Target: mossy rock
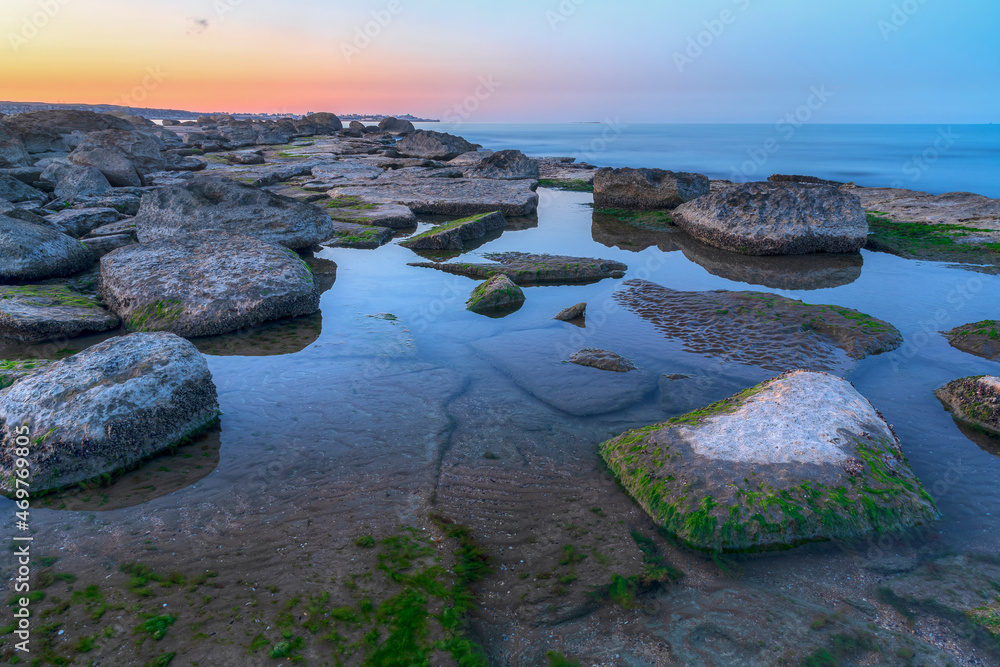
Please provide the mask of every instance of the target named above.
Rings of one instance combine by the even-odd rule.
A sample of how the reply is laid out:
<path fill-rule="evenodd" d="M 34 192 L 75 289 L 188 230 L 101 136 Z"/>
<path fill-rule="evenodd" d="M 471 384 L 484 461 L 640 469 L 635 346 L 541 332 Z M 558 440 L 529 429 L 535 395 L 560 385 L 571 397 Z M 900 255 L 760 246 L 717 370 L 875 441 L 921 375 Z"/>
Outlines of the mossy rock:
<path fill-rule="evenodd" d="M 608 278 L 622 278 L 628 269 L 627 265 L 616 261 L 599 259 L 514 252 L 484 254 L 485 258 L 496 263 L 413 263 L 409 265 L 435 269 L 484 281 L 498 275 L 505 275 L 517 285 L 566 284 L 583 284 L 596 282 Z"/>
<path fill-rule="evenodd" d="M 593 182 L 581 179 L 539 179 L 539 187 L 557 190 L 579 192 L 593 193 L 594 189 Z"/>
<path fill-rule="evenodd" d="M 981 357 L 992 360 L 1000 360 L 1000 322 L 993 320 L 985 320 L 980 322 L 963 325 L 955 328 L 945 334 L 951 345 L 957 349 Z"/>
<path fill-rule="evenodd" d="M 684 543 L 701 550 L 732 552 L 786 548 L 812 541 L 853 538 L 872 532 L 893 532 L 932 521 L 939 517 L 935 505 L 911 470 L 894 434 L 876 410 L 845 380 L 828 374 L 799 371 L 782 375 L 708 407 L 661 423 L 627 432 L 602 444 L 601 452 L 613 474 L 658 525 Z"/>
<path fill-rule="evenodd" d="M 412 236 L 401 242 L 401 245 L 414 250 L 463 250 L 465 242 L 481 238 L 490 232 L 506 228 L 506 221 L 503 215 L 497 212 L 474 215 L 437 226 L 422 233 Z"/>
<path fill-rule="evenodd" d="M 468 310 L 484 314 L 502 312 L 506 314 L 521 307 L 525 300 L 525 296 L 521 288 L 516 285 L 506 276 L 501 274 L 494 277 L 478 286 L 472 293 L 466 305 Z"/>
<path fill-rule="evenodd" d="M 995 232 L 978 228 L 952 224 L 908 222 L 896 222 L 878 212 L 868 212 L 867 217 L 870 231 L 866 248 L 874 251 L 890 253 L 904 258 L 1000 266 L 1000 245 Z"/>
<path fill-rule="evenodd" d="M 951 412 L 956 420 L 993 436 L 1000 436 L 1000 378 L 992 376 L 976 376 L 956 380 L 937 390 L 936 395 Z"/>
<path fill-rule="evenodd" d="M 89 333 L 108 331 L 119 326 L 119 319 L 103 307 L 98 300 L 76 291 L 63 284 L 47 284 L 0 287 L 0 340 L 34 343 L 60 338 L 70 338 Z"/>

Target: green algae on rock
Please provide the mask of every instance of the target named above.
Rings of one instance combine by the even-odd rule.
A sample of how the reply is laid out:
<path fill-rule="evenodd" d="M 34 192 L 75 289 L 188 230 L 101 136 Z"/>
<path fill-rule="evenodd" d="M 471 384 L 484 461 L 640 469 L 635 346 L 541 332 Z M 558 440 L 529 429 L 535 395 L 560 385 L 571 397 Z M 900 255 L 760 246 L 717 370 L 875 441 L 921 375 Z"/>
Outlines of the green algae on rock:
<path fill-rule="evenodd" d="M 466 304 L 468 310 L 479 313 L 486 313 L 502 311 L 509 312 L 518 309 L 525 301 L 523 290 L 515 284 L 506 276 L 501 274 L 494 276 L 477 287 L 473 292 Z"/>
<path fill-rule="evenodd" d="M 936 395 L 951 412 L 956 420 L 992 435 L 1000 436 L 1000 378 L 992 376 L 979 376 L 956 380 L 937 390 Z"/>
<path fill-rule="evenodd" d="M 939 516 L 932 500 L 909 467 L 895 434 L 877 411 L 845 380 L 828 374 L 798 371 L 787 373 L 703 409 L 657 424 L 625 433 L 602 444 L 601 454 L 624 488 L 664 530 L 696 549 L 729 552 L 785 548 L 812 541 L 858 537 L 867 533 L 897 531 L 934 520 Z"/>
<path fill-rule="evenodd" d="M 993 360 L 1000 360 L 1000 322 L 993 320 L 985 320 L 980 322 L 963 325 L 955 328 L 945 334 L 951 345 L 957 349 L 978 356 Z"/>
<path fill-rule="evenodd" d="M 47 285 L 31 285 L 0 287 L 0 340 L 34 343 L 59 338 L 70 338 L 88 333 L 108 331 L 119 326 L 120 320 L 94 300 L 61 284 Z"/>
<path fill-rule="evenodd" d="M 881 212 L 869 212 L 867 216 L 870 232 L 866 247 L 870 250 L 892 254 L 908 259 L 957 262 L 963 264 L 981 264 L 995 267 L 1000 265 L 1000 232 L 994 229 L 975 227 L 964 225 L 929 222 L 902 222 L 893 220 Z"/>
<path fill-rule="evenodd" d="M 485 254 L 483 257 L 497 263 L 412 263 L 411 266 L 435 269 L 480 280 L 484 280 L 500 274 L 505 275 L 518 285 L 557 284 L 582 284 L 596 282 L 608 278 L 622 278 L 628 269 L 626 265 L 616 261 L 586 258 L 515 252 Z"/>
<path fill-rule="evenodd" d="M 506 220 L 500 212 L 478 214 L 437 226 L 427 231 L 410 237 L 399 244 L 414 250 L 460 250 L 464 248 L 464 242 L 480 238 L 492 231 L 505 229 L 506 225 Z"/>
<path fill-rule="evenodd" d="M 26 359 L 18 360 L 0 359 L 0 390 L 6 389 L 22 378 L 52 363 L 52 360 L 42 359 Z"/>

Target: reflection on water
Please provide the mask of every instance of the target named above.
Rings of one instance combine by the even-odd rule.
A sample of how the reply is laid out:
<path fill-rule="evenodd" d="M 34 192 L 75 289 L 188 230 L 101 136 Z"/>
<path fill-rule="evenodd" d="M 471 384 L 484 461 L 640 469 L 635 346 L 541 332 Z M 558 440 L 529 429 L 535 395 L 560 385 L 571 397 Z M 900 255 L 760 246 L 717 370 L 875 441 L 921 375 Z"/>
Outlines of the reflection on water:
<path fill-rule="evenodd" d="M 203 354 L 215 356 L 242 356 L 247 357 L 289 355 L 302 351 L 319 339 L 322 329 L 323 318 L 321 312 L 314 315 L 266 322 L 260 325 L 228 334 L 190 339 Z"/>
<path fill-rule="evenodd" d="M 980 430 L 960 422 L 956 421 L 956 425 L 963 434 L 970 440 L 980 447 L 984 451 L 994 456 L 1000 457 L 1000 437 L 990 434 L 985 433 Z"/>

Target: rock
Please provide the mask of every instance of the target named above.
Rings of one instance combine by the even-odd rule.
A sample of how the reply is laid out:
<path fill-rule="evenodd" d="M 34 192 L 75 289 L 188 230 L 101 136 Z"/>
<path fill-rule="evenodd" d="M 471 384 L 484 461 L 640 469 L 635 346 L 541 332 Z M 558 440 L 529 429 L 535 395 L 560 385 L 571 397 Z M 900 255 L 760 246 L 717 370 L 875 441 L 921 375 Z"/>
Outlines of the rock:
<path fill-rule="evenodd" d="M 585 317 L 587 304 L 584 302 L 565 309 L 556 315 L 554 319 L 568 322 Z"/>
<path fill-rule="evenodd" d="M 696 239 L 713 246 L 748 255 L 784 255 L 820 252 L 837 253 L 856 253 L 866 244 L 869 229 L 865 213 L 859 200 L 848 192 L 826 186 L 795 183 L 776 184 L 766 183 L 747 183 L 704 196 L 675 209 L 674 223 Z"/>
<path fill-rule="evenodd" d="M 575 353 L 570 358 L 568 362 L 601 370 L 612 372 L 624 373 L 636 370 L 635 364 L 631 361 L 614 352 L 593 348 L 586 348 Z"/>
<path fill-rule="evenodd" d="M 1000 378 L 993 376 L 981 376 L 960 379 L 952 382 L 936 391 L 937 396 L 951 412 L 956 420 L 996 436 L 1000 436 Z"/>
<path fill-rule="evenodd" d="M 875 212 L 892 223 L 923 223 L 931 225 L 949 225 L 1000 232 L 1000 199 L 992 199 L 981 195 L 964 192 L 954 192 L 937 195 L 903 189 L 885 188 L 867 188 L 844 185 L 842 189 L 859 197 L 865 210 Z"/>
<path fill-rule="evenodd" d="M 388 117 L 383 119 L 379 122 L 378 127 L 381 131 L 401 135 L 411 134 L 416 131 L 414 125 L 409 120 L 400 120 L 394 117 Z"/>
<path fill-rule="evenodd" d="M 437 226 L 427 231 L 404 240 L 399 244 L 414 250 L 460 250 L 464 248 L 464 242 L 481 238 L 491 231 L 506 229 L 506 221 L 501 213 L 497 212 L 476 215 Z"/>
<path fill-rule="evenodd" d="M 174 127 L 182 125 L 179 120 L 171 119 L 165 119 L 161 121 L 162 123 L 162 127 Z"/>
<path fill-rule="evenodd" d="M 863 565 L 864 569 L 881 575 L 888 576 L 911 572 L 918 566 L 917 558 L 901 556 L 888 556 L 869 561 Z"/>
<path fill-rule="evenodd" d="M 358 121 L 351 121 L 349 125 L 349 129 L 357 131 L 363 134 L 366 130 L 366 126 L 362 123 Z"/>
<path fill-rule="evenodd" d="M 81 208 L 79 209 L 67 209 L 51 215 L 46 218 L 47 223 L 54 226 L 69 236 L 80 237 L 88 233 L 95 228 L 119 221 L 122 216 L 114 208 Z"/>
<path fill-rule="evenodd" d="M 329 240 L 322 242 L 323 246 L 334 248 L 375 249 L 387 243 L 392 239 L 393 233 L 389 228 L 362 225 L 348 222 L 334 221 L 333 226 L 334 234 Z"/>
<path fill-rule="evenodd" d="M 596 282 L 608 278 L 621 278 L 628 269 L 626 265 L 614 261 L 589 258 L 508 252 L 485 254 L 486 258 L 496 262 L 492 264 L 452 263 L 412 263 L 411 266 L 431 268 L 480 280 L 485 280 L 500 274 L 505 275 L 518 285 L 547 284 L 583 284 Z"/>
<path fill-rule="evenodd" d="M 902 335 L 890 324 L 849 308 L 829 305 L 812 305 L 769 293 L 720 291 L 704 292 L 686 292 L 673 290 L 642 280 L 630 280 L 614 297 L 616 302 L 650 322 L 666 337 L 680 340 L 686 352 L 724 357 L 728 362 L 749 365 L 779 372 L 797 368 L 828 371 L 851 368 L 851 361 L 894 350 L 903 343 Z"/>
<path fill-rule="evenodd" d="M 325 112 L 306 115 L 302 120 L 307 124 L 316 127 L 316 134 L 332 134 L 343 129 L 343 123 L 335 114 Z"/>
<path fill-rule="evenodd" d="M 810 541 L 853 538 L 873 532 L 895 531 L 933 521 L 939 517 L 933 502 L 911 470 L 894 433 L 877 411 L 845 380 L 828 374 L 794 371 L 765 382 L 731 398 L 666 422 L 627 432 L 601 445 L 601 454 L 626 490 L 664 530 L 695 548 L 714 551 L 738 551 L 788 547 Z"/>
<path fill-rule="evenodd" d="M 206 361 L 193 345 L 171 334 L 156 333 L 113 338 L 53 364 L 24 378 L 0 396 L 0 419 L 3 447 L 0 451 L 0 486 L 7 495 L 12 494 L 19 426 L 27 426 L 25 437 L 32 443 L 28 456 L 33 494 L 50 491 L 130 469 L 145 458 L 177 444 L 214 423 L 219 415 L 217 392 Z"/>
<path fill-rule="evenodd" d="M 422 130 L 418 130 L 413 133 L 406 135 L 398 142 L 396 149 L 401 156 L 422 158 L 445 161 L 450 160 L 464 153 L 477 150 L 481 146 L 467 142 L 464 138 L 449 134 Z"/>
<path fill-rule="evenodd" d="M 15 203 L 30 201 L 46 202 L 49 198 L 45 193 L 24 183 L 20 180 L 6 174 L 0 173 L 0 199 Z"/>
<path fill-rule="evenodd" d="M 50 227 L 32 223 L 0 215 L 0 279 L 13 280 L 37 280 L 70 275 L 86 269 L 94 263 L 95 258 L 80 242 Z"/>
<path fill-rule="evenodd" d="M 1000 359 L 1000 323 L 994 320 L 987 320 L 964 325 L 945 333 L 950 344 L 955 348 L 974 355 L 995 361 Z"/>
<path fill-rule="evenodd" d="M 87 238 L 105 236 L 124 235 L 128 235 L 137 241 L 137 235 L 134 218 L 127 218 L 117 222 L 103 225 L 92 230 L 87 236 Z"/>
<path fill-rule="evenodd" d="M 138 130 L 152 131 L 160 130 L 161 126 L 142 116 L 126 113 L 128 112 L 115 110 L 106 114 L 112 116 L 125 120 Z"/>
<path fill-rule="evenodd" d="M 516 310 L 522 306 L 525 300 L 525 296 L 521 288 L 516 285 L 506 276 L 501 274 L 494 276 L 477 287 L 472 293 L 466 304 L 468 310 L 479 313 L 488 313 L 500 311 L 511 311 Z"/>
<path fill-rule="evenodd" d="M 487 179 L 443 178 L 412 178 L 393 181 L 365 181 L 331 190 L 331 196 L 354 196 L 371 203 L 391 203 L 406 206 L 417 214 L 430 214 L 454 216 L 465 216 L 496 211 L 500 211 L 506 218 L 531 216 L 537 212 L 538 195 L 532 188 L 534 183 L 529 180 L 508 181 Z"/>
<path fill-rule="evenodd" d="M 224 156 L 229 164 L 257 165 L 266 163 L 262 151 L 257 150 L 255 151 L 241 151 L 228 154 Z"/>
<path fill-rule="evenodd" d="M 409 229 L 417 226 L 417 217 L 408 207 L 397 204 L 376 204 L 363 202 L 359 197 L 343 196 L 329 200 L 326 205 L 328 215 L 335 220 L 370 226 L 385 227 L 391 229 Z"/>
<path fill-rule="evenodd" d="M 28 153 L 69 152 L 90 132 L 109 130 L 133 130 L 133 126 L 127 121 L 107 114 L 100 114 L 89 111 L 57 109 L 58 110 L 41 110 L 16 114 L 4 117 L 0 123 L 15 136 L 19 139 Z"/>
<path fill-rule="evenodd" d="M 775 174 L 768 177 L 768 182 L 777 184 L 788 183 L 801 183 L 817 185 L 823 185 L 837 187 L 844 185 L 844 183 L 835 181 L 826 180 L 810 176 L 794 175 L 785 175 Z"/>
<path fill-rule="evenodd" d="M 108 130 L 90 133 L 69 156 L 69 160 L 75 164 L 97 168 L 113 186 L 140 186 L 145 184 L 145 179 L 150 173 L 165 169 L 165 163 L 160 146 L 151 136 L 132 130 Z"/>
<path fill-rule="evenodd" d="M 503 150 L 484 157 L 468 173 L 468 177 L 506 180 L 539 179 L 539 166 L 537 161 L 530 159 L 519 150 Z"/>
<path fill-rule="evenodd" d="M 99 259 L 105 255 L 118 248 L 127 246 L 136 243 L 135 239 L 131 236 L 126 234 L 121 234 L 117 235 L 106 235 L 82 239 L 81 242 L 91 251 L 95 258 Z"/>
<path fill-rule="evenodd" d="M 72 201 L 81 196 L 98 196 L 109 192 L 112 188 L 106 177 L 97 169 L 93 167 L 77 165 L 65 160 L 55 160 L 46 167 L 41 176 L 42 181 L 48 183 L 53 187 L 56 198 L 63 201 Z"/>
<path fill-rule="evenodd" d="M 183 185 L 164 187 L 144 195 L 135 221 L 140 242 L 146 243 L 199 231 L 215 231 L 249 235 L 293 249 L 310 248 L 332 236 L 332 221 L 321 209 L 244 184 L 226 178 L 214 176 L 200 176 L 190 180 Z"/>
<path fill-rule="evenodd" d="M 34 343 L 63 338 L 70 338 L 84 334 L 107 331 L 119 327 L 119 320 L 95 301 L 62 285 L 27 285 L 12 287 L 0 287 L 0 340 L 13 341 L 23 343 Z"/>
<path fill-rule="evenodd" d="M 191 234 L 144 242 L 115 250 L 101 258 L 101 295 L 112 311 L 119 315 L 129 330 L 167 331 L 187 337 L 216 335 L 259 324 L 268 320 L 312 314 L 319 309 L 319 293 L 310 270 L 296 254 L 284 248 L 249 237 L 215 232 L 196 232 Z"/>
<path fill-rule="evenodd" d="M 28 154 L 23 144 L 17 136 L 0 122 L 0 167 L 5 169 L 21 167 L 25 167 L 31 164 Z"/>
<path fill-rule="evenodd" d="M 8 388 L 21 379 L 53 363 L 53 361 L 45 359 L 5 360 L 0 359 L 0 392 Z"/>
<path fill-rule="evenodd" d="M 121 214 L 127 216 L 133 216 L 137 214 L 141 200 L 141 195 L 133 194 L 125 192 L 123 188 L 118 188 L 104 195 L 82 196 L 78 196 L 74 199 L 74 203 L 81 206 L 92 208 L 113 208 Z"/>
<path fill-rule="evenodd" d="M 658 169 L 633 169 L 629 168 L 615 169 L 605 168 L 597 171 L 593 179 L 594 205 L 598 208 L 641 210 L 669 210 L 708 193 L 710 188 L 708 178 L 700 174 L 666 171 Z"/>

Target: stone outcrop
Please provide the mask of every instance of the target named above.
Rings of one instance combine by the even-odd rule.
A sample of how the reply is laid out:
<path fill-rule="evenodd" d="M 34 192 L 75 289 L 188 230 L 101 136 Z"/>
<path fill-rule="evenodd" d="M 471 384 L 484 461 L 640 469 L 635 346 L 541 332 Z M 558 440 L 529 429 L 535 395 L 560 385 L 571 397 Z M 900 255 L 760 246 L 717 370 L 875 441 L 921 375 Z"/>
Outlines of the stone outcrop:
<path fill-rule="evenodd" d="M 597 171 L 593 178 L 594 206 L 600 208 L 639 210 L 668 210 L 709 193 L 710 187 L 708 178 L 701 174 L 668 171 L 657 169 L 605 168 Z"/>
<path fill-rule="evenodd" d="M 525 296 L 522 289 L 511 281 L 507 276 L 501 274 L 494 276 L 477 287 L 472 293 L 466 304 L 468 310 L 479 313 L 487 313 L 499 311 L 512 311 L 518 309 L 525 302 Z"/>
<path fill-rule="evenodd" d="M 506 221 L 500 212 L 491 212 L 477 215 L 440 225 L 420 234 L 408 238 L 399 244 L 414 250 L 462 250 L 465 246 L 465 242 L 478 239 L 493 231 L 506 229 Z"/>
<path fill-rule="evenodd" d="M 0 280 L 37 280 L 74 274 L 93 265 L 95 259 L 91 252 L 78 241 L 47 225 L 38 224 L 0 215 Z"/>

